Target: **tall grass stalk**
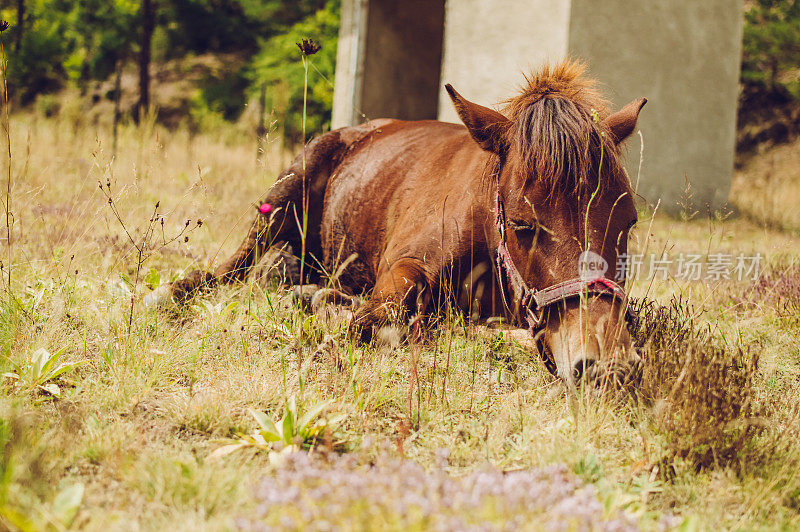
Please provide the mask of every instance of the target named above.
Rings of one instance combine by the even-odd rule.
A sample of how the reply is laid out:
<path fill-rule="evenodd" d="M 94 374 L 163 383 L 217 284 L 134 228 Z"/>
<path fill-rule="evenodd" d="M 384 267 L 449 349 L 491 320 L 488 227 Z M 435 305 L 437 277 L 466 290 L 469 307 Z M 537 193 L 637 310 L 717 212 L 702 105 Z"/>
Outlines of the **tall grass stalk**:
<path fill-rule="evenodd" d="M 10 134 L 9 100 L 8 96 L 7 73 L 7 59 L 3 41 L 2 34 L 8 27 L 7 21 L 0 21 L 0 58 L 2 70 L 3 108 L 3 126 L 6 139 L 7 155 L 8 159 L 7 164 L 7 173 L 4 208 L 5 208 L 5 217 L 7 232 L 7 257 L 8 263 L 6 266 L 7 273 L 8 293 L 10 299 L 12 296 L 12 263 L 13 259 L 12 250 L 12 237 L 11 233 L 12 227 L 11 197 L 12 183 L 12 154 Z"/>
<path fill-rule="evenodd" d="M 310 56 L 318 52 L 322 47 L 310 39 L 302 39 L 301 42 L 296 43 L 301 53 L 301 58 L 304 71 L 303 107 L 302 118 L 302 142 L 303 146 L 302 159 L 302 169 L 303 173 L 302 180 L 302 222 L 298 221 L 299 228 L 301 233 L 300 281 L 302 285 L 304 275 L 305 263 L 309 201 L 306 181 L 307 181 L 306 169 L 307 165 L 306 156 L 306 141 L 308 89 L 308 76 L 310 64 Z"/>
<path fill-rule="evenodd" d="M 301 235 L 300 277 L 300 283 L 303 284 L 305 263 L 308 214 L 308 193 L 306 183 L 307 178 L 306 173 L 306 139 L 307 105 L 308 81 L 309 61 L 304 52 L 302 55 L 302 62 L 304 70 L 303 112 L 302 113 L 302 168 L 303 172 L 302 185 L 302 225 L 300 229 Z"/>

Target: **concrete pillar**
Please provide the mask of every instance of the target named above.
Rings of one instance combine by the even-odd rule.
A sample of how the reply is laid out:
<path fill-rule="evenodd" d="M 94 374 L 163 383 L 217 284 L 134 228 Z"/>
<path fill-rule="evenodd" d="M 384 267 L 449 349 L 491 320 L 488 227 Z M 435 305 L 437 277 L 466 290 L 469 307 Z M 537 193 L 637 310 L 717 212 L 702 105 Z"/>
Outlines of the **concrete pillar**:
<path fill-rule="evenodd" d="M 338 51 L 333 120 L 333 128 L 362 122 L 369 119 L 388 117 L 411 120 L 435 119 L 437 115 L 444 19 L 444 0 L 342 0 L 342 22 Z M 344 70 L 337 66 L 344 64 Z"/>
<path fill-rule="evenodd" d="M 360 105 L 363 82 L 364 54 L 367 30 L 367 20 L 368 0 L 342 0 L 337 55 L 334 91 L 334 100 L 332 120 L 332 128 L 337 128 L 360 123 L 364 121 L 357 111 Z"/>

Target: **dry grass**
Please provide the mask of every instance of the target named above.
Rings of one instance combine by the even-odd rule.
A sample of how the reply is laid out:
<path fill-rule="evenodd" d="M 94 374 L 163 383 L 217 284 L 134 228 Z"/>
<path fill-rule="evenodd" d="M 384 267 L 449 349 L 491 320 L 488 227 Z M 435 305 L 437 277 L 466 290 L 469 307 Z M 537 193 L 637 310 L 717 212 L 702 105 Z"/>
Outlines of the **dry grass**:
<path fill-rule="evenodd" d="M 134 250 L 97 184 L 110 182 L 115 205 L 131 235 L 142 235 L 159 201 L 167 238 L 193 219 L 205 222 L 184 240 L 157 246 L 141 270 L 155 270 L 163 281 L 231 251 L 247 226 L 253 207 L 283 162 L 276 152 L 257 165 L 255 141 L 234 132 L 193 136 L 152 127 L 122 129 L 117 159 L 111 160 L 109 133 L 69 116 L 58 120 L 21 116 L 12 119 L 15 227 L 12 236 L 13 299 L 0 302 L 0 373 L 25 370 L 37 349 L 65 350 L 63 361 L 84 363 L 54 380 L 61 397 L 3 378 L 0 402 L 0 527 L 111 529 L 226 529 L 259 518 L 257 485 L 284 477 L 265 453 L 249 448 L 212 461 L 211 453 L 232 439 L 255 429 L 248 407 L 277 419 L 290 396 L 305 405 L 333 401 L 324 416 L 344 416 L 335 435 L 349 457 L 367 464 L 377 453 L 412 460 L 435 476 L 443 448 L 447 449 L 447 474 L 457 478 L 489 465 L 500 470 L 532 470 L 564 463 L 568 484 L 591 483 L 602 506 L 601 522 L 624 513 L 645 529 L 684 522 L 686 527 L 788 529 L 800 526 L 797 431 L 792 404 L 800 394 L 796 329 L 770 305 L 745 309 L 731 298 L 744 290 L 737 283 L 638 282 L 633 294 L 665 302 L 678 293 L 698 309 L 693 328 L 710 327 L 714 349 L 691 352 L 666 347 L 681 329 L 676 321 L 649 338 L 653 375 L 648 381 L 652 407 L 584 397 L 569 400 L 536 358 L 511 343 L 471 338 L 457 315 L 444 319 L 425 348 L 353 345 L 340 321 L 314 319 L 293 306 L 287 290 L 256 281 L 212 293 L 177 314 L 145 309 L 138 299 L 149 290 L 142 281 L 135 288 L 134 322 L 128 326 L 128 308 L 137 261 Z M 656 219 L 649 234 L 643 221 L 634 247 L 652 251 L 759 250 L 775 265 L 800 250 L 794 237 L 741 220 L 679 222 Z M 730 444 L 728 428 L 763 411 L 764 432 L 747 434 L 746 445 Z M 736 360 L 740 350 L 760 360 L 759 367 L 743 366 L 726 375 L 714 370 L 716 362 Z M 688 366 L 692 379 L 666 395 L 658 382 L 675 378 Z M 377 526 L 401 522 L 385 500 Z M 751 450 L 773 450 L 774 460 L 750 461 Z M 356 522 L 364 507 L 354 501 L 343 522 Z M 723 431 L 697 432 L 704 415 Z M 510 519 L 499 506 L 488 518 L 495 523 Z M 679 402 L 659 411 L 659 397 Z M 675 469 L 665 480 L 659 473 L 666 466 Z M 709 398 L 707 390 L 731 395 Z M 735 405 L 736 397 L 751 403 Z"/>
<path fill-rule="evenodd" d="M 748 158 L 737 172 L 733 182 L 730 196 L 732 204 L 745 216 L 757 224 L 795 234 L 800 233 L 800 212 L 796 207 L 800 201 L 800 139 L 793 142 L 765 149 L 763 153 Z"/>
<path fill-rule="evenodd" d="M 666 306 L 659 305 L 652 301 L 641 300 L 634 304 L 639 318 L 632 327 L 636 346 L 644 360 L 642 380 L 635 393 L 652 412 L 649 420 L 653 428 L 662 439 L 661 475 L 666 478 L 674 478 L 676 464 L 698 471 L 729 466 L 739 472 L 746 467 L 758 467 L 758 461 L 772 449 L 756 449 L 756 440 L 765 430 L 764 406 L 759 404 L 754 384 L 758 375 L 758 355 L 751 354 L 747 347 L 735 346 L 727 347 L 717 340 L 708 326 L 698 328 L 695 311 L 684 301 L 673 298 Z"/>

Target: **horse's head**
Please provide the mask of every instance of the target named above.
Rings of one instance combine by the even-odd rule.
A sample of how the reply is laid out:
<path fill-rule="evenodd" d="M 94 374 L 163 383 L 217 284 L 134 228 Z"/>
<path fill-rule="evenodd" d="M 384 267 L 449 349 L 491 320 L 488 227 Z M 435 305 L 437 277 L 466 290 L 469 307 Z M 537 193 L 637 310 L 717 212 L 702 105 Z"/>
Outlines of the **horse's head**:
<path fill-rule="evenodd" d="M 497 236 L 492 243 L 499 255 L 499 269 L 509 280 L 503 283 L 522 305 L 521 314 L 530 324 L 539 347 L 553 371 L 571 386 L 586 380 L 599 385 L 610 377 L 625 381 L 637 375 L 640 364 L 625 324 L 626 303 L 623 288 L 613 283 L 619 257 L 627 253 L 628 233 L 637 218 L 630 182 L 620 162 L 619 144 L 633 132 L 644 98 L 631 103 L 612 115 L 590 81 L 582 78 L 583 68 L 578 64 L 568 62 L 532 77 L 520 95 L 508 101 L 503 114 L 469 102 L 447 85 L 458 114 L 479 146 L 494 154 L 489 199 L 497 216 L 488 232 Z"/>

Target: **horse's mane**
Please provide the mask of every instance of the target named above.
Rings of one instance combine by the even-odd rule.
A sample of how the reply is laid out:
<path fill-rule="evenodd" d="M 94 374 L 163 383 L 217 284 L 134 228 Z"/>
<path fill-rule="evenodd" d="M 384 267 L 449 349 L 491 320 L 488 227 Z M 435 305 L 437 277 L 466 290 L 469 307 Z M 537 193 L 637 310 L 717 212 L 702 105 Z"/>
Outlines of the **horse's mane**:
<path fill-rule="evenodd" d="M 516 126 L 509 132 L 510 149 L 516 152 L 521 171 L 535 179 L 551 193 L 555 192 L 583 194 L 594 190 L 598 185 L 598 172 L 601 158 L 603 162 L 603 174 L 613 180 L 623 180 L 626 190 L 629 186 L 619 160 L 619 152 L 613 142 L 604 142 L 600 123 L 608 114 L 609 104 L 598 91 L 596 81 L 585 76 L 586 67 L 582 62 L 566 60 L 554 66 L 546 66 L 534 75 L 525 77 L 526 83 L 518 95 L 505 101 L 503 112 Z M 604 186 L 612 183 L 599 183 Z"/>

